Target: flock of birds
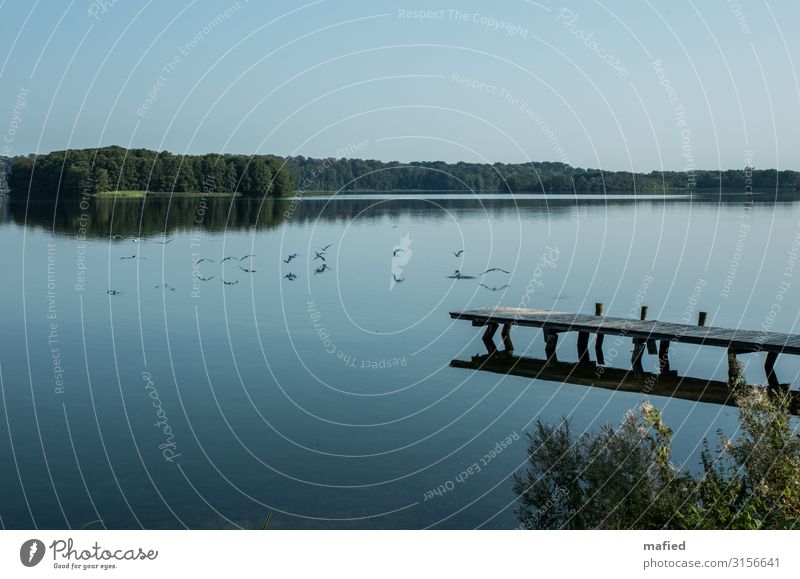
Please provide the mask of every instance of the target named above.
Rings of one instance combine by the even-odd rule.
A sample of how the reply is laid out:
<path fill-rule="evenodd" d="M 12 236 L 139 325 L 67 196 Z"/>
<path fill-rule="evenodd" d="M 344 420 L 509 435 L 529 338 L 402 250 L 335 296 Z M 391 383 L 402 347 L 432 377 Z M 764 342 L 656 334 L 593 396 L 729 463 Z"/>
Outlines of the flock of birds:
<path fill-rule="evenodd" d="M 460 280 L 469 280 L 481 278 L 479 285 L 490 291 L 501 291 L 510 286 L 506 284 L 499 286 L 490 286 L 483 283 L 484 276 L 493 272 L 511 273 L 506 270 L 495 266 L 475 275 L 464 274 L 459 268 L 446 278 Z M 327 251 L 333 246 L 332 242 L 313 251 L 314 275 L 322 274 L 333 269 L 327 263 Z M 248 254 L 241 257 L 233 256 L 226 256 L 219 261 L 220 268 L 227 262 L 235 263 L 242 272 L 249 274 L 256 273 L 257 270 L 253 269 L 251 261 L 255 254 Z M 199 268 L 200 264 L 205 263 L 218 264 L 213 258 L 202 257 L 194 263 L 194 278 L 201 282 L 207 282 L 216 279 L 217 275 L 201 275 Z M 239 283 L 239 279 L 231 280 L 224 278 L 224 267 L 218 276 L 224 285 L 231 286 Z M 174 292 L 176 288 L 166 283 L 154 285 L 155 288 Z M 292 253 L 282 260 L 287 265 L 299 257 L 300 253 Z M 122 256 L 119 260 L 138 260 L 147 258 L 134 254 L 127 256 Z M 291 271 L 282 276 L 289 281 L 295 281 L 299 276 Z M 167 239 L 156 241 L 157 244 L 166 245 L 174 241 L 175 237 Z M 401 248 L 395 248 L 392 252 L 393 258 L 406 251 Z M 405 281 L 405 277 L 397 277 L 393 272 L 392 277 L 397 284 Z M 460 258 L 464 253 L 464 249 L 451 252 L 456 258 Z M 106 293 L 113 296 L 122 294 L 119 290 L 109 289 Z M 121 240 L 125 238 L 119 235 L 111 235 L 108 239 Z M 139 238 L 132 238 L 133 243 L 140 243 Z"/>
<path fill-rule="evenodd" d="M 312 260 L 315 264 L 314 275 L 320 274 L 333 269 L 326 263 L 326 254 L 328 250 L 334 244 L 328 244 L 322 247 L 321 247 L 314 251 L 315 255 L 314 259 Z M 282 260 L 285 264 L 289 264 L 301 254 L 296 253 L 292 253 Z M 294 272 L 289 272 L 282 277 L 290 281 L 294 281 L 298 277 Z M 319 259 L 322 263 L 318 265 L 316 263 Z"/>

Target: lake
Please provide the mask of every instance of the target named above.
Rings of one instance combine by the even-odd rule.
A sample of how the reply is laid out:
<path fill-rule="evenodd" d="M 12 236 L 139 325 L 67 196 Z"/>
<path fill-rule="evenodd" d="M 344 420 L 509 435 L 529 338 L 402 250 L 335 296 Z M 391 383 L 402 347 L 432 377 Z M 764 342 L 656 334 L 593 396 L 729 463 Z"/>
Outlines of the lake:
<path fill-rule="evenodd" d="M 0 522 L 4 528 L 261 528 L 267 511 L 272 511 L 269 528 L 512 528 L 518 525 L 510 476 L 526 462 L 525 432 L 539 419 L 555 423 L 569 416 L 576 433 L 620 422 L 626 411 L 643 403 L 644 395 L 454 368 L 449 363 L 484 351 L 478 328 L 449 318 L 449 311 L 499 305 L 593 313 L 595 302 L 604 302 L 607 316 L 638 317 L 638 305 L 648 305 L 650 319 L 695 323 L 698 310 L 708 311 L 708 325 L 797 332 L 800 298 L 792 280 L 800 236 L 800 198 L 796 195 L 755 194 L 652 197 L 430 194 L 341 196 L 280 200 L 174 198 L 69 200 L 0 204 L 0 237 L 6 281 L 0 287 L 0 394 Z M 731 434 L 737 423 L 734 407 L 652 396 L 675 432 L 675 460 L 696 471 L 703 437 L 716 441 L 717 428 Z M 721 349 L 676 345 L 670 363 L 682 374 L 721 381 L 727 378 L 726 353 Z M 543 357 L 544 345 L 540 330 L 518 327 L 512 332 L 517 355 Z M 606 337 L 606 364 L 623 369 L 630 365 L 630 341 Z M 764 383 L 763 354 L 740 356 L 749 381 Z M 781 382 L 796 383 L 800 362 L 783 355 L 775 367 Z M 574 334 L 559 340 L 559 359 L 576 360 Z M 645 369 L 656 369 L 655 356 L 646 356 Z"/>

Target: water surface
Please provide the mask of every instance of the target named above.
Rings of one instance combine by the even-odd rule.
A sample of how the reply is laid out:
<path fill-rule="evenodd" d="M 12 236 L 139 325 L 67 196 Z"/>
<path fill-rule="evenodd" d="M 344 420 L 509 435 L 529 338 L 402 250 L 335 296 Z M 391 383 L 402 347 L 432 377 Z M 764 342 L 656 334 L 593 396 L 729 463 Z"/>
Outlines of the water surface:
<path fill-rule="evenodd" d="M 441 195 L 375 195 L 276 201 L 181 198 L 41 202 L 0 204 L 0 234 L 5 280 L 0 289 L 0 393 L 0 521 L 4 527 L 76 528 L 100 518 L 106 528 L 260 527 L 268 510 L 273 528 L 513 528 L 516 524 L 510 476 L 526 459 L 525 431 L 538 419 L 557 421 L 569 416 L 577 433 L 620 421 L 626 411 L 644 401 L 641 395 L 451 368 L 448 362 L 484 351 L 477 328 L 450 319 L 448 311 L 499 304 L 592 313 L 596 302 L 604 302 L 608 316 L 638 316 L 638 305 L 648 304 L 651 319 L 695 322 L 698 310 L 708 311 L 710 325 L 797 332 L 800 297 L 792 284 L 800 229 L 796 196 L 557 197 Z M 675 431 L 677 460 L 696 470 L 701 438 L 736 427 L 735 408 L 653 397 Z M 727 370 L 724 350 L 677 345 L 671 364 L 683 374 L 724 381 Z M 542 357 L 545 345 L 538 330 L 514 329 L 515 354 Z M 630 363 L 630 342 L 606 339 L 606 363 L 623 369 Z M 786 355 L 776 364 L 780 381 L 795 383 L 800 364 Z M 763 383 L 762 355 L 742 356 L 749 380 Z M 574 335 L 560 339 L 559 359 L 575 360 Z M 326 272 L 316 275 L 315 249 L 328 244 Z M 455 268 L 476 279 L 449 279 Z M 512 272 L 479 275 L 493 266 Z"/>

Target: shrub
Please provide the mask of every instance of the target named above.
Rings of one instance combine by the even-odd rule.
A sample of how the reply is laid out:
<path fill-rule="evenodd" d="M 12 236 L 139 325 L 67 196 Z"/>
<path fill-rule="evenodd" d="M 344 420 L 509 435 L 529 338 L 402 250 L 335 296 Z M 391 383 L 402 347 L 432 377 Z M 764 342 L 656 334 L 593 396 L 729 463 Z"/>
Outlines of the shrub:
<path fill-rule="evenodd" d="M 574 436 L 567 418 L 557 427 L 537 421 L 534 432 L 529 433 L 528 466 L 514 477 L 514 490 L 520 499 L 517 514 L 524 528 L 549 529 L 762 529 L 782 529 L 800 527 L 800 436 L 794 431 L 788 410 L 790 401 L 787 393 L 768 394 L 765 389 L 738 385 L 735 390 L 740 426 L 736 437 L 731 439 L 719 433 L 719 444 L 713 452 L 706 439 L 701 457 L 703 473 L 697 476 L 674 466 L 671 461 L 672 432 L 664 422 L 660 412 L 647 401 L 636 411 L 629 411 L 619 427 L 606 426 L 597 433 Z"/>

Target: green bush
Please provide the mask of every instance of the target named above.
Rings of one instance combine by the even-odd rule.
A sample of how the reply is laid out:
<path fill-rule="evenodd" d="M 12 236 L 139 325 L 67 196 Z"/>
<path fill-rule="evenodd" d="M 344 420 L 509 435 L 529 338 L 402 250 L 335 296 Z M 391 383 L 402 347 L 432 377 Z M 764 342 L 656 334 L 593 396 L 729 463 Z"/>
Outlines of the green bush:
<path fill-rule="evenodd" d="M 706 439 L 701 457 L 703 473 L 697 477 L 671 463 L 672 433 L 658 410 L 646 401 L 637 411 L 629 411 L 618 428 L 607 426 L 597 433 L 574 437 L 568 419 L 556 426 L 537 422 L 535 430 L 529 434 L 528 466 L 514 477 L 514 491 L 520 498 L 517 513 L 524 529 L 783 529 L 800 527 L 800 437 L 793 427 L 789 411 L 790 398 L 786 393 L 769 394 L 762 388 L 736 386 L 735 395 L 739 410 L 738 434 L 732 440 L 719 432 L 720 445 L 712 452 Z"/>

